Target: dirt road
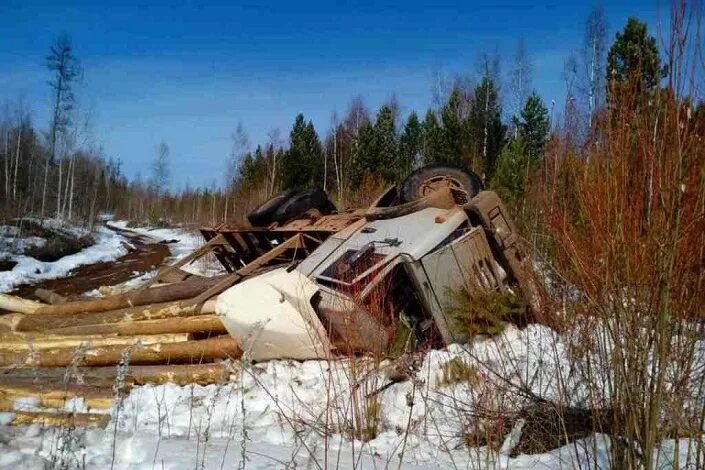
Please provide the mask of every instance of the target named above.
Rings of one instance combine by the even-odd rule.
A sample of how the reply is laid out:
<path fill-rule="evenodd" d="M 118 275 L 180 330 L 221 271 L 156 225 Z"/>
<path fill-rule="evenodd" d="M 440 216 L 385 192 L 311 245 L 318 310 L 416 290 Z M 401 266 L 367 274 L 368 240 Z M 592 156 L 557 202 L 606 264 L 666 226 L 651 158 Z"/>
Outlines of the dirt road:
<path fill-rule="evenodd" d="M 151 239 L 125 230 L 109 227 L 129 240 L 134 247 L 125 255 L 112 262 L 105 262 L 81 266 L 72 271 L 67 277 L 43 281 L 33 284 L 20 285 L 10 294 L 30 299 L 36 299 L 33 292 L 38 288 L 42 288 L 70 298 L 103 286 L 110 286 L 119 284 L 162 265 L 164 261 L 170 254 L 168 244 L 158 243 Z"/>

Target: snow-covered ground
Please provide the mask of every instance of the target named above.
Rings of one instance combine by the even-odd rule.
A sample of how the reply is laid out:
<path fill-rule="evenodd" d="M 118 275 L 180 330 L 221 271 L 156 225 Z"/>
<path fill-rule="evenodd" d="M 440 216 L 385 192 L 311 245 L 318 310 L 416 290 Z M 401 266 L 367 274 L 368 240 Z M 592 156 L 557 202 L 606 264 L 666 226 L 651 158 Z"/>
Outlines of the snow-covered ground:
<path fill-rule="evenodd" d="M 542 325 L 532 325 L 522 329 L 509 325 L 501 335 L 426 353 L 418 358 L 413 379 L 391 384 L 386 373 L 390 365 L 366 359 L 327 361 L 273 361 L 257 364 L 230 363 L 231 379 L 226 384 L 205 386 L 179 386 L 172 384 L 136 387 L 110 410 L 111 420 L 106 429 L 78 429 L 32 426 L 20 428 L 0 427 L 0 468 L 44 468 L 48 466 L 98 468 L 297 468 L 609 468 L 610 437 L 595 434 L 544 454 L 509 456 L 522 433 L 522 420 L 512 424 L 513 430 L 498 448 L 467 446 L 468 435 L 481 432 L 496 423 L 487 417 L 499 409 L 509 417 L 530 402 L 529 396 L 559 401 L 567 396 L 569 405 L 581 407 L 602 399 L 581 380 L 568 346 L 572 340 Z M 676 453 L 681 466 L 694 459 L 694 439 L 663 442 L 658 455 L 658 468 L 672 468 Z M 177 259 L 201 244 L 200 237 L 171 229 L 134 230 L 157 239 L 178 239 L 169 246 Z M 66 404 L 70 409 L 85 411 L 81 399 Z M 24 400 L 15 404 L 18 408 L 33 409 L 35 402 Z M 12 413 L 0 414 L 0 422 L 12 419 Z M 705 363 L 705 341 L 698 359 Z"/>
<path fill-rule="evenodd" d="M 44 244 L 44 239 L 37 237 L 18 238 L 15 227 L 7 226 L 2 226 L 0 232 L 0 249 L 4 259 L 8 259 L 17 263 L 11 271 L 0 271 L 0 293 L 10 291 L 16 286 L 21 284 L 63 277 L 78 266 L 114 260 L 126 253 L 126 249 L 123 245 L 125 239 L 114 232 L 104 227 L 98 227 L 93 234 L 95 243 L 77 253 L 63 257 L 55 262 L 42 262 L 31 257 L 20 254 L 26 246 Z M 86 235 L 85 230 L 77 227 L 70 227 L 62 226 L 61 230 L 71 234 L 81 236 Z M 49 219 L 44 224 L 59 224 Z"/>
<path fill-rule="evenodd" d="M 177 228 L 151 228 L 147 227 L 129 228 L 127 226 L 128 222 L 123 220 L 108 222 L 108 225 L 113 226 L 120 229 L 127 230 L 149 237 L 157 241 L 168 241 L 175 240 L 177 241 L 168 245 L 171 252 L 171 262 L 182 258 L 201 246 L 205 243 L 204 239 L 198 232 L 192 231 L 187 231 Z M 222 272 L 220 264 L 213 258 L 206 257 L 202 259 L 182 267 L 185 271 L 200 275 L 211 276 Z"/>
<path fill-rule="evenodd" d="M 508 456 L 521 434 L 520 421 L 498 450 L 465 445 L 466 435 L 485 424 L 477 411 L 497 408 L 501 400 L 507 413 L 522 406 L 524 393 L 512 386 L 500 386 L 490 375 L 520 386 L 530 377 L 529 389 L 539 397 L 552 398 L 568 363 L 560 338 L 545 326 L 531 325 L 522 331 L 510 326 L 501 336 L 478 339 L 470 345 L 456 345 L 424 355 L 415 379 L 389 385 L 382 365 L 363 359 L 335 361 L 272 361 L 252 365 L 232 364 L 231 380 L 223 385 L 179 386 L 173 384 L 137 387 L 113 408 L 110 424 L 104 430 L 77 430 L 65 428 L 0 428 L 0 466 L 19 468 L 40 468 L 52 461 L 90 468 L 236 468 L 245 456 L 249 468 L 390 468 L 608 468 L 610 441 L 607 436 L 596 434 L 545 454 Z M 676 444 L 681 464 L 694 449 L 694 440 L 665 441 L 658 456 L 660 468 L 671 468 Z M 478 375 L 477 382 L 468 376 L 456 381 L 448 371 L 448 364 L 464 364 Z M 355 429 L 373 430 L 369 441 L 355 439 Z M 82 406 L 74 400 L 71 407 Z"/>

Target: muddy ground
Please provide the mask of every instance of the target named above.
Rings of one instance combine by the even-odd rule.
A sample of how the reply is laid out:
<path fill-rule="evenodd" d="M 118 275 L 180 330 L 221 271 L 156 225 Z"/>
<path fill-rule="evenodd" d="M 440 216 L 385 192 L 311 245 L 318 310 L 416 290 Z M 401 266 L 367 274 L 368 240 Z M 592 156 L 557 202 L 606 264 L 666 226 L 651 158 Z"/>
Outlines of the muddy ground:
<path fill-rule="evenodd" d="M 122 283 L 141 274 L 155 269 L 162 265 L 171 253 L 166 243 L 157 243 L 152 239 L 127 231 L 109 227 L 127 239 L 132 246 L 128 253 L 114 261 L 79 266 L 66 277 L 42 281 L 37 283 L 18 286 L 11 294 L 29 299 L 36 299 L 34 293 L 37 288 L 43 288 L 69 298 L 77 297 L 86 292 L 105 286 L 110 286 Z"/>

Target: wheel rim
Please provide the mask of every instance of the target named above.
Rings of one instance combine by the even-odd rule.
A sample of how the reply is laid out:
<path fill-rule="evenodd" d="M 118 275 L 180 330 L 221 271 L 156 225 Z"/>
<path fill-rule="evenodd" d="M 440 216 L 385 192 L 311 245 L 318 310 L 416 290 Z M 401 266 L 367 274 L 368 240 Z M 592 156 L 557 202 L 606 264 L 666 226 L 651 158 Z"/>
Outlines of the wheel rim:
<path fill-rule="evenodd" d="M 443 175 L 435 176 L 424 180 L 419 189 L 419 197 L 423 198 L 440 189 L 445 187 L 449 188 L 456 203 L 461 205 L 467 203 L 470 198 L 468 192 L 463 184 L 457 179 L 451 176 Z"/>

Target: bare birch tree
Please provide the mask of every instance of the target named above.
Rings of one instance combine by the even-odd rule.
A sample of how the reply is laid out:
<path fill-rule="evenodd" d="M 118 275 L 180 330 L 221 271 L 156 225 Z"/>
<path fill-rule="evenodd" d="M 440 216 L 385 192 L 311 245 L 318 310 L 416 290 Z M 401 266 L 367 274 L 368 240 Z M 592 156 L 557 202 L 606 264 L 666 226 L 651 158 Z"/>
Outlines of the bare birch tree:
<path fill-rule="evenodd" d="M 525 45 L 523 40 L 519 40 L 514 53 L 512 66 L 509 75 L 509 103 L 512 122 L 516 120 L 520 114 L 531 92 L 531 87 L 533 70 L 533 66 L 530 58 L 526 50 Z"/>
<path fill-rule="evenodd" d="M 588 124 L 592 126 L 592 122 L 596 109 L 604 102 L 605 94 L 605 72 L 607 44 L 606 45 L 607 27 L 605 14 L 602 7 L 596 7 L 591 12 L 585 24 L 585 32 L 584 43 L 582 53 L 582 58 L 584 73 L 584 92 L 586 96 L 588 119 Z"/>

